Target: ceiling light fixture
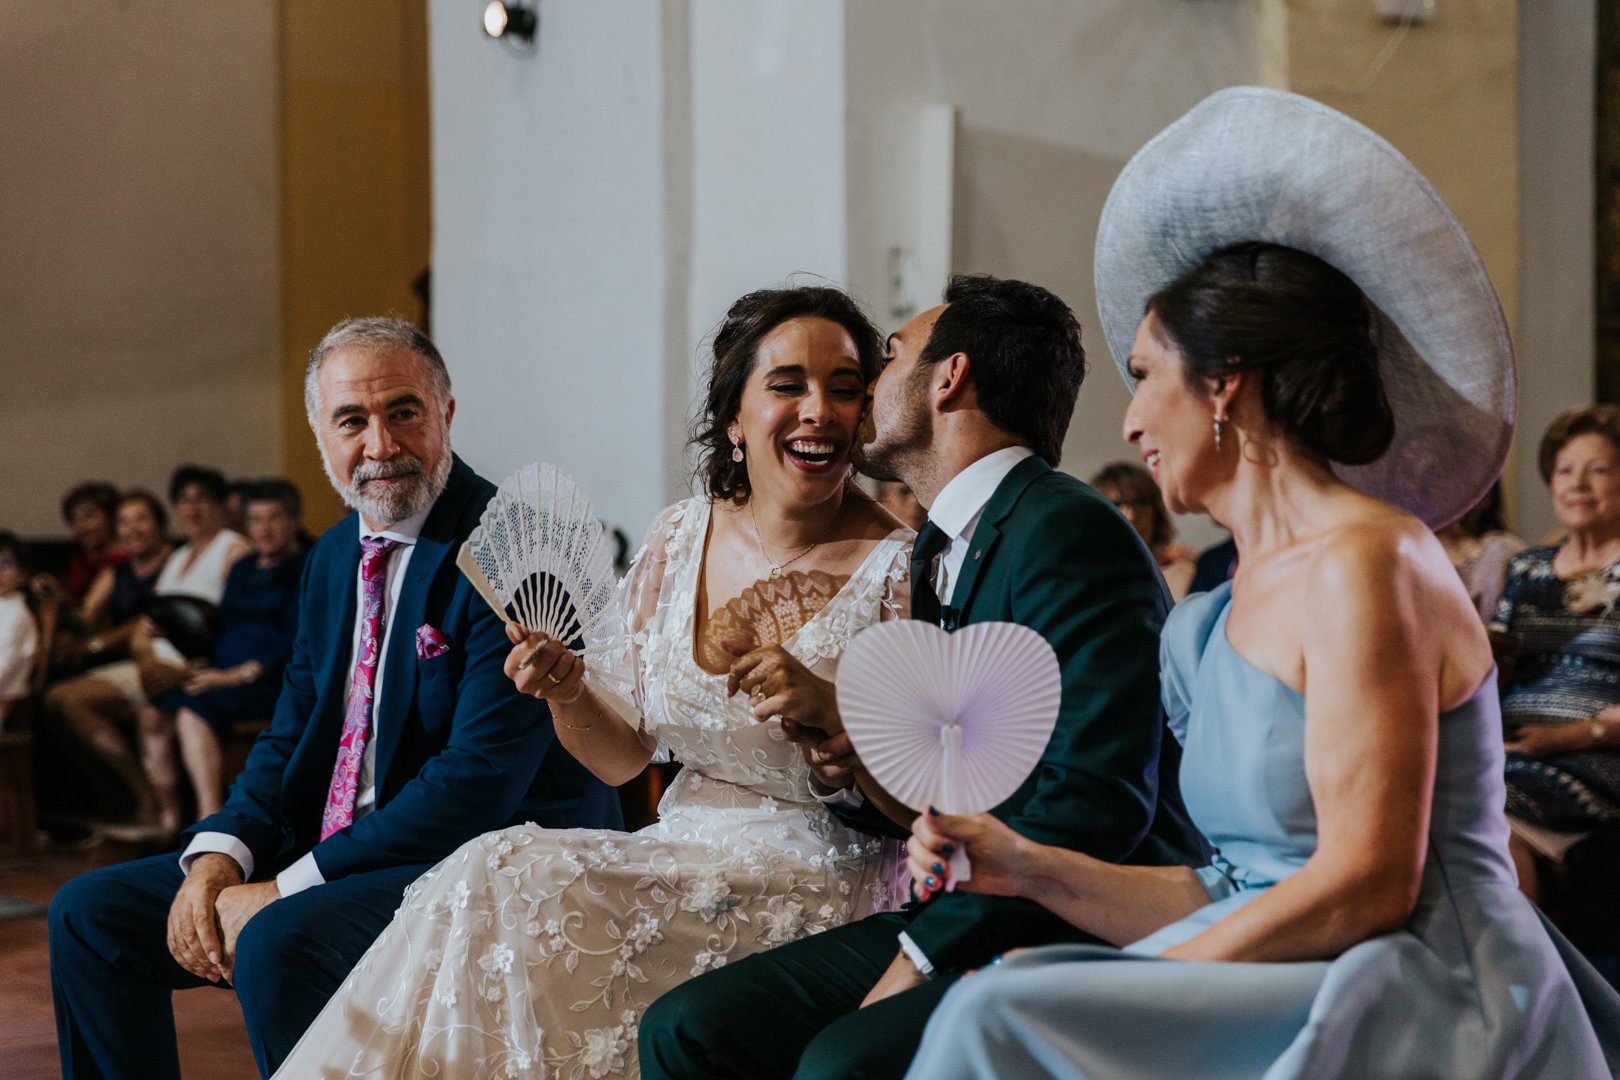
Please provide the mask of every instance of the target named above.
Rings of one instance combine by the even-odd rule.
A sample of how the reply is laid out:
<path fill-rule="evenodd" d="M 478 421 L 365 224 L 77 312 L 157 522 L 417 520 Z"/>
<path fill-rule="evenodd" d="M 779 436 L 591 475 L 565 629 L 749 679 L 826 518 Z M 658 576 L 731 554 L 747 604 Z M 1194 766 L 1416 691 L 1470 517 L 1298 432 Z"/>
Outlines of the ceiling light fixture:
<path fill-rule="evenodd" d="M 520 2 L 504 2 L 500 0 L 492 0 L 483 9 L 482 24 L 484 33 L 492 39 L 505 38 L 521 45 L 532 45 L 537 30 L 538 18 L 534 9 Z"/>

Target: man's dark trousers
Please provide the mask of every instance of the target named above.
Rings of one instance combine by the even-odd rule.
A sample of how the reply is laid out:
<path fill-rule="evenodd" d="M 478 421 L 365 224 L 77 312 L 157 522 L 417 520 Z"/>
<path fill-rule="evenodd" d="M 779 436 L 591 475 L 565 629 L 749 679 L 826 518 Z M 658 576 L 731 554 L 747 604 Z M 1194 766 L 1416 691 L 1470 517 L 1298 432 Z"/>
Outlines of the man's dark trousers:
<path fill-rule="evenodd" d="M 106 1077 L 135 1080 L 180 1076 L 171 991 L 214 985 L 184 970 L 166 949 L 168 912 L 184 877 L 177 852 L 100 869 L 70 881 L 53 899 L 49 921 L 51 969 L 59 1043 L 68 1080 Z M 255 1060 L 262 1074 L 271 1074 L 393 916 L 407 886 L 429 867 L 411 864 L 353 875 L 274 902 L 249 921 L 238 942 L 233 975 Z"/>

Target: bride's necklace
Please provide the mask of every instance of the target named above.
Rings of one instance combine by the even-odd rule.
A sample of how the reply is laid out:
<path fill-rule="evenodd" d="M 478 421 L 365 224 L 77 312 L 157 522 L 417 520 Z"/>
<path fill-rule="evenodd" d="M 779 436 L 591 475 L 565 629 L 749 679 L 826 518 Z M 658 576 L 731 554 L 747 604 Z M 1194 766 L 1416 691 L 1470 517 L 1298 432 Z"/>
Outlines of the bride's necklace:
<path fill-rule="evenodd" d="M 806 556 L 826 538 L 826 534 L 790 558 L 778 564 L 771 557 L 764 544 L 762 534 L 759 528 L 752 498 L 748 502 L 748 507 L 758 550 L 769 568 L 769 578 L 773 580 L 780 578 L 786 568 Z M 843 507 L 842 502 L 827 530 L 829 535 L 840 519 Z"/>

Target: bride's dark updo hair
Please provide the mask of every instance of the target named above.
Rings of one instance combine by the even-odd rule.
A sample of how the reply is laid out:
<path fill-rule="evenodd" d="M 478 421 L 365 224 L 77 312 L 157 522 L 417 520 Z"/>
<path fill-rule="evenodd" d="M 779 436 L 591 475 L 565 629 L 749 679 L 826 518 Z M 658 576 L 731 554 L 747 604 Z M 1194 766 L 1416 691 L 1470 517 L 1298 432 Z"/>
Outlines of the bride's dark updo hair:
<path fill-rule="evenodd" d="M 806 317 L 826 319 L 844 328 L 853 342 L 863 380 L 869 387 L 881 371 L 884 345 L 881 336 L 853 298 L 837 288 L 822 286 L 798 286 L 757 290 L 743 296 L 730 307 L 715 334 L 712 345 L 713 359 L 702 409 L 693 422 L 690 444 L 698 449 L 694 474 L 714 501 L 746 498 L 750 493 L 745 462 L 733 462 L 728 428 L 739 412 L 745 386 L 757 360 L 759 345 L 775 328 L 792 319 Z"/>
<path fill-rule="evenodd" d="M 1223 376 L 1242 371 L 1258 375 L 1264 414 L 1292 440 L 1324 460 L 1356 466 L 1374 461 L 1386 451 L 1394 436 L 1394 419 L 1380 376 L 1370 303 L 1355 283 L 1324 260 L 1284 245 L 1248 242 L 1219 249 L 1194 268 L 1150 297 L 1145 311 L 1156 316 L 1161 342 L 1180 353 L 1189 385 L 1205 390 Z"/>

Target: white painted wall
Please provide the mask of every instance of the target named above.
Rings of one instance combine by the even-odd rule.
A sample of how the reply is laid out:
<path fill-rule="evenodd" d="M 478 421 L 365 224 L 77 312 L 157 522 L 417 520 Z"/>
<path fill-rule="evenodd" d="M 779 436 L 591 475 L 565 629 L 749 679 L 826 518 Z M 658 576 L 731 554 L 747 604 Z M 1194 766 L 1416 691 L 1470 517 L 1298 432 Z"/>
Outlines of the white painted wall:
<path fill-rule="evenodd" d="M 700 369 L 706 358 L 699 351 L 735 298 L 757 288 L 781 284 L 791 276 L 824 278 L 842 287 L 846 280 L 844 156 L 844 6 L 841 0 L 691 0 L 690 63 L 693 137 L 691 247 L 688 307 L 691 351 Z M 695 398 L 700 378 L 690 383 Z"/>
<path fill-rule="evenodd" d="M 90 477 L 165 491 L 169 474 L 182 461 L 199 461 L 239 476 L 272 473 L 279 463 L 278 296 L 277 14 L 275 5 L 173 0 L 160 4 L 106 4 L 91 0 L 7 4 L 0 30 L 0 369 L 0 525 L 33 536 L 61 536 L 58 500 L 67 487 Z"/>
<path fill-rule="evenodd" d="M 1511 498 L 1513 525 L 1521 535 L 1534 541 L 1557 526 L 1536 461 L 1540 439 L 1553 417 L 1566 408 L 1592 401 L 1595 390 L 1593 117 L 1594 113 L 1596 0 L 1563 0 L 1552 5 L 1538 0 L 1519 0 L 1519 49 L 1520 261 L 1517 339 L 1520 409 L 1515 444 L 1504 482 Z"/>
<path fill-rule="evenodd" d="M 1026 279 L 1046 286 L 1069 302 L 1081 321 L 1093 369 L 1084 384 L 1065 447 L 1063 468 L 1085 478 L 1108 461 L 1136 457 L 1119 436 L 1128 397 L 1098 327 L 1091 272 L 1095 232 L 1102 205 L 1120 167 L 1148 139 L 1216 88 L 1260 79 L 1259 31 L 1254 3 L 1171 0 L 1006 0 L 990 5 L 975 0 L 855 0 L 846 7 L 849 138 L 849 277 L 852 288 L 887 330 L 883 271 L 888 247 L 912 242 L 906 204 L 916 111 L 929 104 L 955 105 L 960 111 L 955 174 L 953 269 Z M 1222 535 L 1203 518 L 1179 521 L 1182 539 L 1200 546 Z"/>
<path fill-rule="evenodd" d="M 529 460 L 551 460 L 578 478 L 602 515 L 638 539 L 658 509 L 687 490 L 686 426 L 696 394 L 700 346 L 738 295 L 800 272 L 844 282 L 842 5 L 834 0 L 691 0 L 687 2 L 555 0 L 544 5 L 536 50 L 522 53 L 482 37 L 473 2 L 433 0 L 430 17 L 435 199 L 434 332 L 452 370 L 460 410 L 453 435 L 457 451 L 494 480 Z"/>
<path fill-rule="evenodd" d="M 475 0 L 432 0 L 436 332 L 452 365 L 462 409 L 455 444 L 492 478 L 532 459 L 554 460 L 582 480 L 605 516 L 637 534 L 657 508 L 686 490 L 685 436 L 707 338 L 734 297 L 801 271 L 843 283 L 890 329 L 884 284 L 888 248 L 920 243 L 917 192 L 938 193 L 920 175 L 916 116 L 929 105 L 957 108 L 951 266 L 1038 281 L 1067 299 L 1082 319 L 1093 363 L 1066 445 L 1064 467 L 1081 476 L 1131 453 L 1118 434 L 1128 398 L 1097 327 L 1092 278 L 1093 239 L 1102 204 L 1121 165 L 1149 137 L 1219 86 L 1274 79 L 1285 58 L 1264 54 L 1259 0 L 1002 0 L 700 0 L 546 1 L 537 51 L 522 55 L 480 37 Z M 1561 7 L 1556 19 L 1526 21 L 1527 110 L 1565 117 L 1525 142 L 1527 207 L 1527 244 L 1580 250 L 1587 203 L 1560 203 L 1550 194 L 1590 182 L 1577 118 L 1590 113 L 1589 69 L 1565 58 L 1581 20 Z M 1565 277 L 1544 279 L 1541 329 L 1531 293 L 1525 304 L 1526 429 L 1570 393 L 1563 373 L 1540 405 L 1533 371 L 1589 372 L 1589 284 L 1574 282 L 1590 259 L 1527 255 L 1526 265 L 1560 265 Z M 1200 546 L 1220 533 L 1198 518 L 1181 521 L 1183 539 Z"/>
<path fill-rule="evenodd" d="M 475 468 L 497 482 L 524 463 L 554 461 L 581 482 L 601 515 L 638 537 L 665 498 L 664 461 L 678 441 L 664 415 L 666 273 L 663 156 L 663 19 L 658 0 L 631 0 L 605 5 L 579 0 L 546 3 L 535 48 L 524 52 L 482 35 L 479 2 L 432 0 L 429 17 L 434 201 L 434 334 L 450 368 L 459 406 L 452 443 Z"/>

